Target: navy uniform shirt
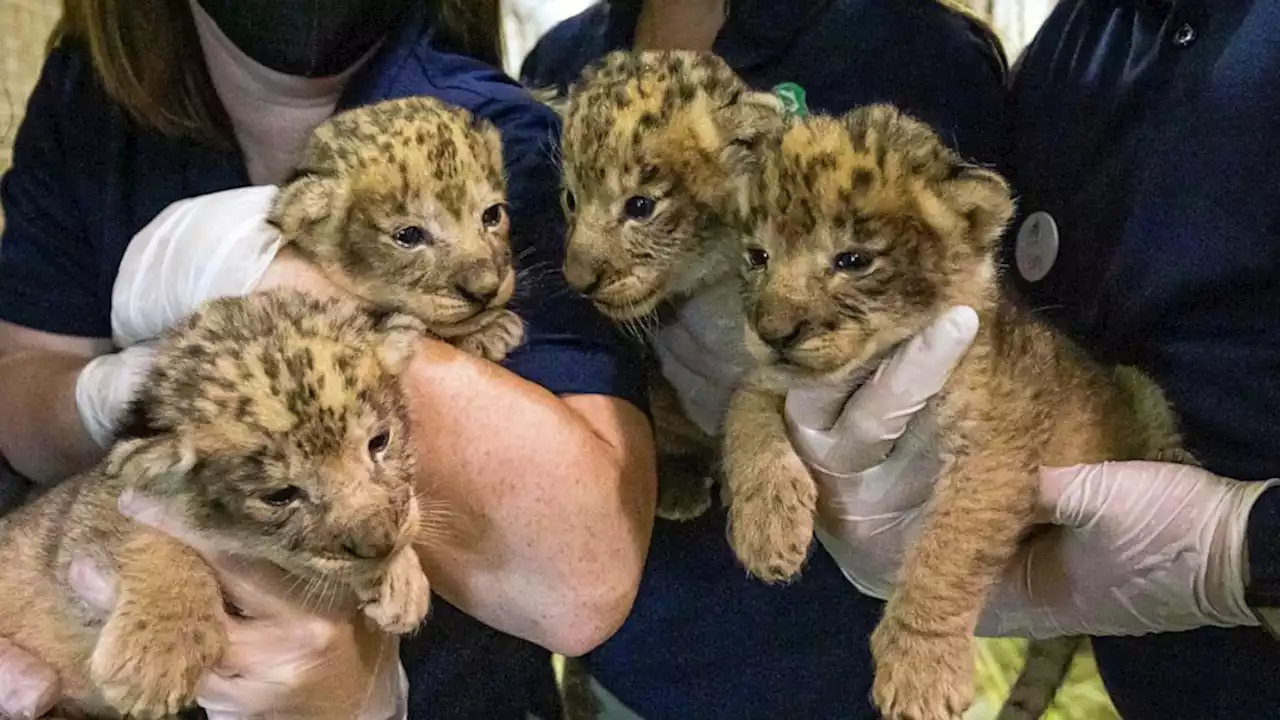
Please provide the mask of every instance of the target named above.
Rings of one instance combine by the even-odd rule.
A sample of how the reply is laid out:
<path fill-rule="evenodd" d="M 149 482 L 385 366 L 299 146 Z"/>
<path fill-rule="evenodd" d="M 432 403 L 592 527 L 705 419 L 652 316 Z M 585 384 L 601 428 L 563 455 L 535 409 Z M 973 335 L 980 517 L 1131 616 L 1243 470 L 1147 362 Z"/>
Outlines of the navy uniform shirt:
<path fill-rule="evenodd" d="M 875 718 L 868 699 L 872 677 L 867 640 L 882 611 L 882 604 L 853 590 L 830 557 L 815 543 L 800 580 L 788 587 L 773 587 L 746 576 L 725 541 L 725 513 L 718 509 L 688 523 L 657 521 L 642 583 L 632 613 L 618 633 L 586 658 L 594 676 L 626 705 L 649 720 L 664 718 Z M 891 101 L 931 123 L 960 152 L 979 163 L 997 162 L 1002 138 L 1004 60 L 987 34 L 963 17 L 930 0 L 732 0 L 730 14 L 713 47 L 754 87 L 765 89 L 790 81 L 803 87 L 811 111 L 840 112 L 874 101 Z M 533 86 L 565 86 L 587 63 L 612 50 L 631 47 L 639 2 L 600 3 L 549 31 L 523 65 L 523 80 Z"/>
<path fill-rule="evenodd" d="M 48 58 L 15 141 L 12 167 L 0 185 L 6 224 L 0 247 L 0 319 L 50 333 L 110 338 L 110 292 L 121 258 L 132 236 L 173 201 L 249 184 L 239 153 L 162 137 L 131 122 L 102 92 L 83 46 L 66 42 Z M 555 273 L 544 272 L 561 264 L 564 225 L 558 201 L 558 175 L 545 149 L 556 144 L 557 118 L 504 74 L 469 58 L 432 49 L 429 30 L 419 21 L 410 23 L 352 79 L 338 109 L 396 97 L 430 95 L 468 109 L 494 122 L 502 134 L 508 176 L 513 242 L 519 267 L 540 280 L 514 306 L 527 322 L 527 343 L 506 361 L 507 368 L 556 393 L 612 394 L 644 407 L 643 378 L 637 362 L 591 305 L 574 297 Z M 430 619 L 419 633 L 403 644 L 403 658 L 411 683 L 411 718 L 524 718 L 527 709 L 549 718 L 558 714 L 548 652 L 534 645 L 490 629 L 437 599 Z"/>
<path fill-rule="evenodd" d="M 1013 84 L 1013 146 L 1008 171 L 1020 196 L 1017 230 L 1032 213 L 1047 213 L 1009 260 L 1022 260 L 1032 283 L 1018 270 L 1010 274 L 1039 310 L 1104 360 L 1131 363 L 1154 375 L 1181 414 L 1189 448 L 1210 470 L 1238 479 L 1255 480 L 1280 476 L 1280 170 L 1280 5 L 1274 0 L 1066 0 L 1057 7 L 1018 63 Z M 1134 638 L 1095 640 L 1101 672 L 1125 720 L 1180 718 L 1250 720 L 1280 717 L 1280 644 L 1258 629 L 1207 630 Z M 1268 580 L 1274 589 L 1280 560 L 1280 516 L 1275 489 L 1254 511 L 1248 538 L 1255 585 Z"/>

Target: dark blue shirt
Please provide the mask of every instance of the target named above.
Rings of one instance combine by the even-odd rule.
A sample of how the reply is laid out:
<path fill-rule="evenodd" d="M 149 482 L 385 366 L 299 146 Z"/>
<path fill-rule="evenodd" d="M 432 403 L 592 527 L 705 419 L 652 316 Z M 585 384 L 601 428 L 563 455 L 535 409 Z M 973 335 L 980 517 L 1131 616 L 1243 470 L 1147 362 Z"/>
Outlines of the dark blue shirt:
<path fill-rule="evenodd" d="M 0 183 L 6 225 L 0 245 L 0 320 L 51 333 L 110 338 L 110 290 L 130 237 L 176 200 L 250 184 L 239 152 L 161 136 L 131 121 L 102 91 L 84 46 L 66 41 L 47 60 L 15 140 L 12 167 Z M 352 79 L 338 109 L 401 96 L 429 95 L 460 106 L 494 122 L 502 134 L 508 176 L 514 252 L 524 276 L 539 279 L 520 293 L 515 309 L 527 320 L 527 343 L 505 363 L 510 370 L 557 393 L 607 394 L 644 406 L 643 375 L 610 326 L 585 301 L 574 298 L 554 271 L 560 267 L 564 229 L 558 198 L 558 172 L 545 149 L 555 145 L 558 126 L 555 116 L 499 71 L 466 57 L 432 49 L 430 30 L 420 21 L 410 23 Z M 438 600 L 425 628 L 404 644 L 403 658 L 411 681 L 411 717 L 524 718 L 526 709 L 554 718 L 557 704 L 547 651 L 487 627 Z"/>
<path fill-rule="evenodd" d="M 1059 230 L 1059 252 L 1047 275 L 1035 283 L 1011 273 L 1032 303 L 1102 359 L 1133 364 L 1149 372 L 1165 388 L 1182 418 L 1189 447 L 1210 470 L 1247 481 L 1280 476 L 1280 140 L 1280 5 L 1272 0 L 1068 0 L 1059 4 L 1017 65 L 1012 94 L 1013 149 L 1007 170 L 1020 196 L 1020 219 L 1034 212 L 1049 212 Z M 1276 717 L 1280 710 L 1280 645 L 1259 630 L 1204 630 L 1139 638 L 1105 638 L 1094 641 L 1101 672 L 1122 716 L 1128 720 L 1178 718 L 1251 720 Z M 1268 580 L 1274 594 L 1280 561 L 1280 516 L 1276 491 L 1256 509 L 1249 532 L 1255 584 Z"/>
<path fill-rule="evenodd" d="M 648 720 L 667 718 L 876 718 L 868 700 L 872 675 L 867 641 L 882 611 L 882 603 L 853 591 L 831 558 L 815 542 L 800 580 L 787 587 L 771 587 L 746 576 L 725 541 L 725 514 L 719 509 L 689 523 L 657 521 L 642 583 L 631 616 L 616 635 L 586 658 L 593 675 L 625 704 Z M 810 110 L 839 113 L 868 102 L 891 101 L 934 125 L 955 148 L 976 162 L 995 163 L 999 158 L 1004 130 L 1004 61 L 989 35 L 961 16 L 929 0 L 736 0 L 713 48 L 751 84 L 762 90 L 787 81 L 803 86 Z M 522 79 L 534 86 L 563 86 L 572 81 L 585 64 L 612 50 L 631 46 L 639 2 L 601 2 L 549 31 L 523 65 Z"/>

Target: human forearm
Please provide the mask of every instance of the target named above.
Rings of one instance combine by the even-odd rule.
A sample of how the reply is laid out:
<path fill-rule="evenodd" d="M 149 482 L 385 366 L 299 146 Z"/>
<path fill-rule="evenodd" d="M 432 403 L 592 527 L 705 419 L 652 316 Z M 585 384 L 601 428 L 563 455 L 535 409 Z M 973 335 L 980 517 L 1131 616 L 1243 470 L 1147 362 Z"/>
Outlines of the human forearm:
<path fill-rule="evenodd" d="M 405 378 L 421 461 L 421 483 L 427 497 L 445 510 L 446 520 L 422 544 L 423 561 L 440 595 L 481 621 L 559 652 L 577 656 L 611 635 L 629 613 L 644 562 L 652 526 L 655 492 L 652 440 L 646 419 L 638 410 L 622 402 L 598 396 L 558 398 L 542 388 L 496 366 L 476 360 L 438 343 L 428 343 Z"/>
<path fill-rule="evenodd" d="M 0 419 L 0 453 L 16 471 L 37 482 L 52 482 L 89 467 L 102 456 L 103 451 L 86 433 L 76 408 L 75 395 L 76 379 L 90 358 L 41 350 L 20 350 L 0 356 L 0 398 L 4 398 L 3 415 Z"/>

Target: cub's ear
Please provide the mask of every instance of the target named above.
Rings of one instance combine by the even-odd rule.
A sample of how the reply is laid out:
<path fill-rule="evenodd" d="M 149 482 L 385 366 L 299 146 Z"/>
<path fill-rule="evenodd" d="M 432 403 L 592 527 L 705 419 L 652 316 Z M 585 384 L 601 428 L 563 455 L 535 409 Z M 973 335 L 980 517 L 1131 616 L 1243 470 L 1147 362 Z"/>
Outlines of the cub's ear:
<path fill-rule="evenodd" d="M 310 229 L 321 222 L 334 216 L 341 191 L 341 183 L 337 177 L 301 171 L 282 184 L 280 191 L 268 213 L 267 222 L 277 227 L 285 238 L 294 238 L 307 234 Z"/>
<path fill-rule="evenodd" d="M 398 376 L 405 371 L 420 345 L 429 332 L 425 323 L 416 317 L 402 313 L 389 313 L 375 319 L 376 330 L 381 336 L 375 351 L 379 362 L 388 373 Z"/>
<path fill-rule="evenodd" d="M 1014 212 L 1014 202 L 1010 185 L 1001 174 L 989 169 L 962 163 L 954 166 L 950 177 L 942 183 L 940 194 L 944 202 L 965 218 L 969 225 L 968 235 L 973 243 L 985 253 L 994 250 L 1001 241 L 1006 226 Z"/>
<path fill-rule="evenodd" d="M 109 476 L 122 479 L 128 487 L 145 494 L 160 497 L 168 497 L 177 494 L 199 459 L 196 438 L 189 434 L 167 433 L 155 437 L 127 440 L 114 445 L 104 462 L 104 472 Z"/>
<path fill-rule="evenodd" d="M 715 122 L 725 140 L 722 152 L 722 158 L 728 171 L 735 174 L 749 172 L 758 166 L 764 142 L 768 137 L 779 134 L 785 128 L 786 112 L 781 100 L 774 94 L 743 89 L 734 95 L 730 101 L 715 111 Z"/>

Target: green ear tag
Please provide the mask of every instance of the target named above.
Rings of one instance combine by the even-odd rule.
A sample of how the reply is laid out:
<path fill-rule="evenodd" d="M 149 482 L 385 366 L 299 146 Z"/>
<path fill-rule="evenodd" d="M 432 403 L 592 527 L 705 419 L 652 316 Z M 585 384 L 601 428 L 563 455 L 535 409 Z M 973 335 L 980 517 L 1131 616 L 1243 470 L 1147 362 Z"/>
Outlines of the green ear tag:
<path fill-rule="evenodd" d="M 773 92 L 781 101 L 787 112 L 798 117 L 804 117 L 808 114 L 805 89 L 793 82 L 786 82 L 773 87 Z"/>

